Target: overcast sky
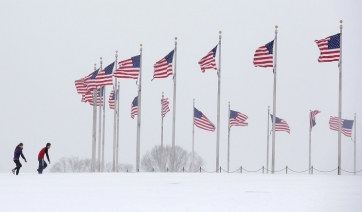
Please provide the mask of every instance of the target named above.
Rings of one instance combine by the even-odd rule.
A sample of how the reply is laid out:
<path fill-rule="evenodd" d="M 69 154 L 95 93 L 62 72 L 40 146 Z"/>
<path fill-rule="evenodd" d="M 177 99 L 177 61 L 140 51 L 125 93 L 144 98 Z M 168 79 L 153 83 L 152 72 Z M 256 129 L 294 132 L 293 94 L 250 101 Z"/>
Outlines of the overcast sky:
<path fill-rule="evenodd" d="M 314 167 L 323 170 L 330 170 L 337 167 L 337 132 L 329 129 L 329 116 L 338 116 L 338 63 L 318 63 L 319 50 L 314 41 L 339 33 L 339 20 L 344 19 L 343 38 L 343 95 L 342 118 L 353 119 L 354 113 L 362 117 L 361 83 L 362 77 L 361 69 L 362 29 L 361 1 L 327 1 L 57 1 L 3 1 L 0 9 L 1 43 L 0 51 L 2 100 L 0 106 L 0 172 L 9 172 L 15 165 L 12 160 L 15 146 L 20 142 L 24 143 L 24 153 L 28 160 L 28 164 L 23 164 L 22 172 L 34 172 L 37 168 L 37 154 L 48 141 L 53 145 L 49 152 L 52 163 L 64 156 L 91 157 L 92 107 L 80 101 L 82 97 L 76 92 L 74 81 L 87 75 L 93 71 L 94 63 L 99 64 L 99 58 L 103 57 L 105 66 L 114 61 L 115 50 L 119 51 L 119 61 L 139 54 L 139 44 L 143 44 L 143 71 L 141 155 L 160 143 L 160 99 L 163 90 L 172 108 L 173 78 L 151 80 L 153 75 L 153 64 L 174 49 L 174 37 L 178 36 L 177 69 L 177 101 L 176 144 L 190 151 L 192 146 L 192 99 L 196 98 L 196 107 L 201 111 L 216 125 L 217 77 L 215 69 L 201 73 L 198 61 L 218 43 L 218 31 L 222 30 L 221 126 L 220 145 L 220 165 L 226 168 L 228 100 L 233 110 L 239 111 L 249 116 L 247 127 L 232 127 L 231 132 L 231 170 L 242 167 L 255 170 L 266 164 L 267 107 L 273 103 L 273 76 L 271 68 L 257 68 L 253 66 L 253 56 L 256 49 L 274 39 L 274 26 L 279 24 L 278 45 L 277 115 L 290 125 L 291 133 L 276 132 L 276 170 L 287 166 L 296 170 L 308 169 L 308 146 L 309 110 L 320 110 L 312 136 L 312 159 Z M 136 120 L 130 117 L 131 103 L 137 92 L 136 82 L 131 79 L 120 79 L 120 142 L 119 163 L 136 164 Z M 195 128 L 195 149 L 206 161 L 206 170 L 215 169 L 216 133 Z M 342 168 L 353 171 L 353 142 L 342 134 Z M 106 107 L 106 161 L 112 160 L 113 111 Z M 171 146 L 172 111 L 164 119 L 164 143 Z M 357 124 L 357 170 L 362 169 L 362 130 Z M 112 89 L 107 87 L 107 96 Z"/>

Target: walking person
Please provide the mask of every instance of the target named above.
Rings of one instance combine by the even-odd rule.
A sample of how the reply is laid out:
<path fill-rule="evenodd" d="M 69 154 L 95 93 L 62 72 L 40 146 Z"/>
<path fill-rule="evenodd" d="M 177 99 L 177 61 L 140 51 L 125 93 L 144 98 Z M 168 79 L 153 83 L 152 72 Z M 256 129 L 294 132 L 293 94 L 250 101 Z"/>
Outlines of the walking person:
<path fill-rule="evenodd" d="M 50 163 L 51 163 L 49 158 L 48 151 L 51 147 L 51 145 L 52 144 L 48 143 L 47 142 L 46 147 L 45 147 L 41 149 L 38 155 L 39 167 L 37 170 L 38 172 L 38 174 L 42 174 L 43 170 L 47 167 L 47 164 L 44 159 L 44 155 L 46 155 L 47 159 L 50 165 Z"/>
<path fill-rule="evenodd" d="M 22 167 L 22 164 L 20 162 L 20 155 L 24 160 L 26 163 L 27 161 L 25 157 L 22 152 L 23 148 L 23 143 L 21 143 L 17 145 L 14 152 L 14 156 L 13 160 L 16 165 L 16 166 L 13 170 L 12 168 L 12 173 L 18 175 L 21 167 Z"/>

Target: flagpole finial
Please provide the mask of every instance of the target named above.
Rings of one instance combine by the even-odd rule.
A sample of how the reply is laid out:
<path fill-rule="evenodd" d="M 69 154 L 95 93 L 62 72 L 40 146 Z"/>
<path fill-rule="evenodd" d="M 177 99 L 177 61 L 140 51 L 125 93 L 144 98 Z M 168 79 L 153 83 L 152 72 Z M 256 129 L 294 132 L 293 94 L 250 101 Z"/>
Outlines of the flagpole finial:
<path fill-rule="evenodd" d="M 142 44 L 140 44 L 140 47 L 142 47 Z"/>
<path fill-rule="evenodd" d="M 340 24 L 344 23 L 343 22 L 343 20 L 340 20 Z"/>
<path fill-rule="evenodd" d="M 95 62 L 94 66 L 96 67 L 97 64 Z"/>
<path fill-rule="evenodd" d="M 164 92 L 162 92 L 162 95 L 164 95 Z"/>
<path fill-rule="evenodd" d="M 222 31 L 220 29 L 219 34 L 222 34 Z"/>
<path fill-rule="evenodd" d="M 175 41 L 179 38 L 175 37 L 175 39 L 174 37 Z"/>
<path fill-rule="evenodd" d="M 275 28 L 278 29 L 278 25 L 276 25 Z"/>
<path fill-rule="evenodd" d="M 102 57 L 100 57 L 100 60 L 102 60 Z"/>
<path fill-rule="evenodd" d="M 270 109 L 270 106 L 268 106 L 268 109 Z"/>
<path fill-rule="evenodd" d="M 120 85 L 120 82 L 118 82 L 118 85 Z"/>

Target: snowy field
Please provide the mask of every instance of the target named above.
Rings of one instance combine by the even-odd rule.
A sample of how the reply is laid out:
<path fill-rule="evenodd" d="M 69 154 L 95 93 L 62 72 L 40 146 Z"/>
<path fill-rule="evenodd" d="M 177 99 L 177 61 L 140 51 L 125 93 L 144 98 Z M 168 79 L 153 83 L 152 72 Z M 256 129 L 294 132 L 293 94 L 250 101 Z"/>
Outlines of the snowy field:
<path fill-rule="evenodd" d="M 355 211 L 362 211 L 362 176 L 298 175 L 229 174 L 185 173 L 105 173 L 53 174 L 45 173 L 44 175 L 21 173 L 18 177 L 11 174 L 0 174 L 0 211 L 48 211 L 105 211 L 231 211 L 344 211 L 348 212 Z"/>

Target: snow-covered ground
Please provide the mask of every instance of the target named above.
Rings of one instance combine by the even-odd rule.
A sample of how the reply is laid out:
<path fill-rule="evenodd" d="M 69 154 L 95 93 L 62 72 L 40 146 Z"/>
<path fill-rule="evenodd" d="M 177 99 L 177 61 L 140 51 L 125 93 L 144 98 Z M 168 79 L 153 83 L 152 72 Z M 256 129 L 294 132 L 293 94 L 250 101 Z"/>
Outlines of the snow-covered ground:
<path fill-rule="evenodd" d="M 20 175 L 0 174 L 0 210 L 5 212 L 14 211 L 52 211 L 100 211 L 104 212 L 113 211 L 244 211 L 346 211 L 362 211 L 362 176 L 298 175 L 229 174 L 185 173 L 101 173 L 53 174 L 46 173 L 42 175 L 34 174 L 20 173 Z"/>

